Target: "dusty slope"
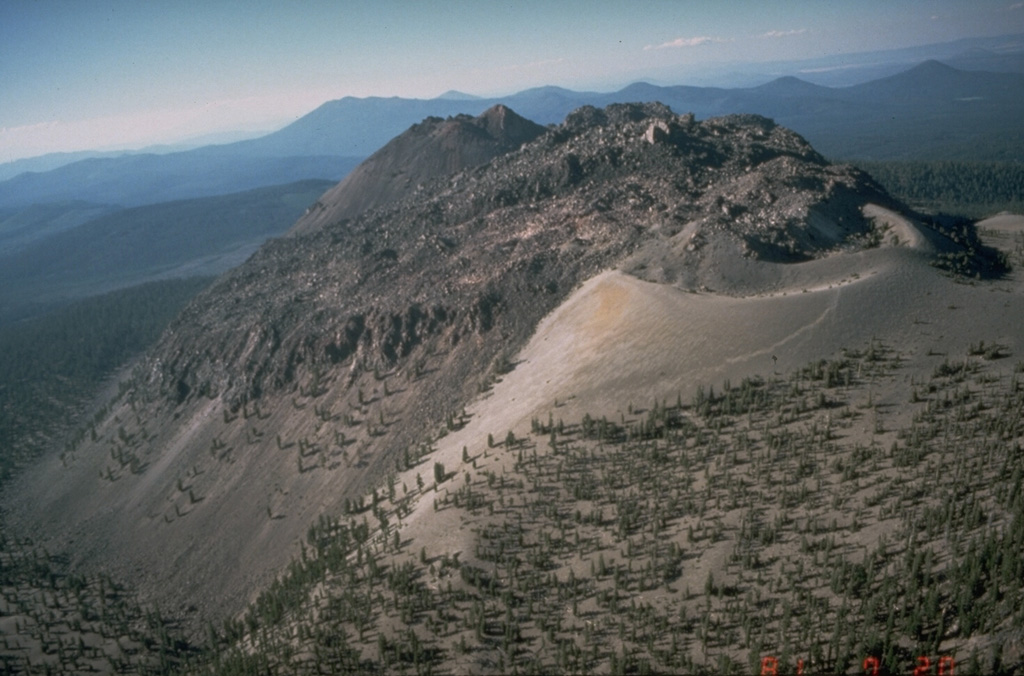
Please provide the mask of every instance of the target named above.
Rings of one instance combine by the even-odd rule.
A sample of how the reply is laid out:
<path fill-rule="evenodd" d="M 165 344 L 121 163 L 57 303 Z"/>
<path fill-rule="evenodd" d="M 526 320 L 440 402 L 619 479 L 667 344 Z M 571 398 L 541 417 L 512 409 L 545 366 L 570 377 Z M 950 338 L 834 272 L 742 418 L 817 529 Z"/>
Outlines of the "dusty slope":
<path fill-rule="evenodd" d="M 545 673 L 661 670 L 686 673 L 756 673 L 763 657 L 775 655 L 789 674 L 797 657 L 813 672 L 857 673 L 865 655 L 879 657 L 890 673 L 903 672 L 919 656 L 954 659 L 961 674 L 1023 668 L 1018 542 L 1024 541 L 1024 502 L 1020 498 L 1021 456 L 1012 450 L 1023 438 L 1019 317 L 1024 296 L 1020 277 L 968 286 L 940 275 L 920 256 L 928 241 L 909 220 L 878 211 L 909 244 L 797 265 L 792 277 L 811 284 L 743 298 L 688 293 L 609 271 L 592 278 L 543 321 L 512 372 L 469 409 L 466 426 L 437 439 L 435 452 L 372 499 L 372 508 L 321 526 L 308 539 L 318 565 L 300 566 L 245 616 L 250 629 L 225 640 L 238 665 L 256 644 L 270 674 L 314 669 L 432 668 L 442 673 L 507 673 L 511 664 Z M 690 402 L 695 383 L 713 384 L 721 406 L 722 378 L 732 379 L 733 404 L 754 390 L 770 398 L 745 410 L 708 414 Z M 630 428 L 627 433 L 587 431 L 583 412 Z M 987 573 L 974 573 L 981 540 Z M 552 415 L 559 432 L 537 431 Z"/>
<path fill-rule="evenodd" d="M 1023 342 L 1024 291 L 1012 281 L 963 284 L 935 271 L 921 251 L 905 246 L 889 246 L 785 267 L 771 293 L 745 297 L 687 292 L 609 270 L 591 279 L 544 320 L 510 372 L 471 408 L 469 424 L 441 440 L 432 458 L 457 467 L 463 445 L 476 449 L 488 433 L 525 435 L 532 417 L 546 419 L 550 412 L 569 420 L 596 413 L 618 418 L 624 400 L 647 406 L 656 398 L 690 397 L 698 385 L 718 385 L 724 380 L 785 371 L 878 338 L 914 364 L 908 374 L 929 372 L 945 353 L 960 354 L 975 341 L 999 342 L 1015 355 Z M 383 411 L 388 425 L 401 421 L 403 378 L 392 377 L 389 397 L 383 397 L 384 382 L 366 378 L 364 390 L 370 406 L 360 407 L 354 397 L 297 395 L 256 413 L 255 406 L 234 417 L 215 399 L 190 413 L 190 423 L 174 435 L 159 458 L 136 476 L 116 459 L 138 445 L 146 422 L 115 418 L 104 428 L 112 441 L 98 454 L 50 459 L 7 502 L 15 517 L 32 500 L 30 529 L 49 534 L 52 546 L 71 549 L 82 564 L 101 566 L 153 589 L 174 589 L 156 597 L 203 607 L 208 580 L 217 579 L 221 598 L 213 608 L 238 607 L 293 555 L 306 526 L 324 512 L 337 512 L 342 497 L 359 485 L 350 469 L 365 462 L 369 439 L 305 451 L 301 440 L 314 437 L 321 426 L 358 438 L 339 418 L 348 414 L 371 421 Z M 430 505 L 421 505 L 425 528 L 439 539 L 460 537 L 458 529 L 431 522 Z M 141 544 L 113 561 L 106 550 L 120 541 Z M 298 408 L 332 411 L 333 423 L 308 415 L 296 422 Z M 277 453 L 252 455 L 260 440 L 278 446 Z M 45 487 L 58 483 L 75 487 L 50 495 Z M 184 543 L 174 552 L 158 545 L 161 540 Z M 413 485 L 421 467 L 399 480 Z M 907 237 L 925 246 L 908 223 Z M 82 530 L 91 533 L 88 542 L 77 539 Z"/>
<path fill-rule="evenodd" d="M 1024 260 L 1024 216 L 1007 213 L 1001 213 L 977 223 L 977 226 L 991 246 L 996 246 L 1009 255 L 1013 264 L 1020 265 Z"/>
<path fill-rule="evenodd" d="M 1024 216 L 1004 212 L 981 221 L 977 223 L 978 228 L 984 231 L 990 230 L 995 231 L 1006 231 L 1014 233 L 1020 233 L 1024 228 Z"/>
<path fill-rule="evenodd" d="M 381 211 L 268 245 L 196 301 L 170 329 L 117 400 L 77 442 L 26 477 L 4 502 L 20 532 L 46 534 L 47 544 L 84 570 L 108 570 L 163 602 L 213 618 L 238 610 L 294 557 L 310 523 L 324 513 L 337 514 L 353 498 L 418 455 L 419 444 L 456 418 L 499 364 L 503 348 L 514 354 L 535 332 L 540 338 L 523 355 L 540 366 L 515 369 L 475 415 L 492 431 L 521 427 L 555 400 L 587 401 L 578 411 L 621 406 L 622 396 L 642 400 L 692 391 L 696 384 L 767 369 L 773 354 L 785 368 L 877 332 L 920 352 L 945 341 L 906 322 L 920 303 L 929 322 L 958 294 L 970 293 L 974 310 L 1019 297 L 987 295 L 992 284 L 960 288 L 928 266 L 927 246 L 865 249 L 877 227 L 859 211 L 866 200 L 888 200 L 864 173 L 829 165 L 798 136 L 761 118 L 738 116 L 699 123 L 656 105 L 579 110 L 561 127 L 516 151 Z M 733 295 L 696 294 L 612 275 L 587 283 L 577 297 L 534 330 L 577 286 L 619 261 L 643 276 L 695 289 L 702 281 Z M 993 311 L 990 319 L 964 323 L 1014 347 L 1019 341 L 1004 325 L 1009 314 Z M 662 248 L 686 257 L 692 243 L 696 264 L 654 257 Z"/>
<path fill-rule="evenodd" d="M 719 387 L 724 380 L 786 372 L 818 359 L 833 357 L 844 348 L 857 349 L 875 339 L 889 346 L 909 362 L 907 378 L 927 376 L 945 356 L 964 354 L 972 343 L 998 343 L 1014 356 L 1024 349 L 1024 287 L 1017 276 L 1002 281 L 967 284 L 938 273 L 920 253 L 926 236 L 904 220 L 903 232 L 920 247 L 894 246 L 800 264 L 784 272 L 790 283 L 764 294 L 745 297 L 686 292 L 610 270 L 593 278 L 542 321 L 527 347 L 516 357 L 517 367 L 469 410 L 472 418 L 465 428 L 441 440 L 436 458 L 450 466 L 458 464 L 463 444 L 473 448 L 491 432 L 500 439 L 507 430 L 526 435 L 533 417 L 546 421 L 549 413 L 573 421 L 587 413 L 619 418 L 623 401 L 648 408 L 655 399 L 674 400 L 678 392 L 686 402 L 699 385 Z"/>

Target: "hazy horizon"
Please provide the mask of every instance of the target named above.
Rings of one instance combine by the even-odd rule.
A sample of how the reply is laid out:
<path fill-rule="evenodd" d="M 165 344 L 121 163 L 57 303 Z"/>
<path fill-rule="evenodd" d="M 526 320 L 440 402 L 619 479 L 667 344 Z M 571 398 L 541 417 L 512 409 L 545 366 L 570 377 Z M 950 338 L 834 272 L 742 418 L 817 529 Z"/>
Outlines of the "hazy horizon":
<path fill-rule="evenodd" d="M 881 1 L 820 3 L 685 2 L 516 4 L 510 8 L 471 2 L 423 3 L 305 2 L 298 6 L 269 3 L 167 3 L 16 1 L 0 6 L 0 77 L 6 100 L 0 112 L 0 163 L 56 152 L 137 148 L 229 132 L 263 132 L 284 126 L 327 101 L 348 96 L 393 96 L 432 98 L 452 89 L 480 96 L 503 95 L 541 85 L 609 91 L 643 78 L 688 85 L 694 73 L 735 64 L 813 59 L 1024 32 L 1024 1 L 998 0 L 964 3 L 957 0 L 917 0 L 896 4 Z"/>

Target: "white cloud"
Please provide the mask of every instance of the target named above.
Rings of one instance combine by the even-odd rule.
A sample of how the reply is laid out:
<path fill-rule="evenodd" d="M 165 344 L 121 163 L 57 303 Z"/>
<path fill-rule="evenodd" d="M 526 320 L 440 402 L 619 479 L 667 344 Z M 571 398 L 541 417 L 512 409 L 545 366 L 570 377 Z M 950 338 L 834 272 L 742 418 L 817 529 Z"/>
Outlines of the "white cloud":
<path fill-rule="evenodd" d="M 1024 9 L 1024 2 L 1017 2 L 1007 7 L 1007 10 L 1017 10 Z"/>
<path fill-rule="evenodd" d="M 645 52 L 657 49 L 676 48 L 695 47 L 710 44 L 731 42 L 725 38 L 708 36 L 699 36 L 697 37 L 691 37 L 687 38 L 681 37 L 674 40 L 657 45 L 648 45 L 644 47 Z"/>
<path fill-rule="evenodd" d="M 761 37 L 768 38 L 780 38 L 806 34 L 808 29 L 802 28 L 801 29 L 783 30 L 784 31 L 776 30 L 772 30 L 761 34 Z"/>

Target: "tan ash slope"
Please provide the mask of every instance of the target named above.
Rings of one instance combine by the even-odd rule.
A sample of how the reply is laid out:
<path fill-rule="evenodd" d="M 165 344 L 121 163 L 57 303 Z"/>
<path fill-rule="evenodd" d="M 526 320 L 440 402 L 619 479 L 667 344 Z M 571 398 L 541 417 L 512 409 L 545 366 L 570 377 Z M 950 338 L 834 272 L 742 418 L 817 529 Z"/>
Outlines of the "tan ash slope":
<path fill-rule="evenodd" d="M 1017 278 L 968 284 L 937 272 L 930 262 L 931 234 L 909 219 L 874 205 L 867 214 L 886 221 L 896 237 L 880 248 L 787 266 L 785 270 L 759 270 L 761 277 L 780 280 L 770 291 L 742 297 L 684 291 L 668 285 L 647 282 L 614 269 L 593 277 L 541 322 L 527 346 L 515 358 L 515 369 L 503 377 L 493 390 L 468 408 L 471 418 L 466 427 L 443 438 L 430 459 L 458 468 L 464 445 L 475 455 L 489 435 L 501 442 L 509 430 L 520 439 L 530 433 L 532 419 L 578 421 L 585 415 L 617 421 L 628 414 L 626 403 L 648 410 L 654 402 L 689 402 L 698 387 L 720 389 L 725 380 L 735 384 L 746 377 L 778 378 L 815 360 L 835 358 L 845 349 L 859 350 L 873 342 L 895 352 L 904 363 L 902 384 L 879 387 L 872 396 L 898 419 L 905 408 L 910 378 L 925 382 L 944 360 L 962 358 L 973 344 L 1000 345 L 1007 369 L 1024 347 L 1024 284 Z M 422 500 L 409 532 L 445 551 L 473 551 L 474 536 L 456 523 L 447 523 Z"/>

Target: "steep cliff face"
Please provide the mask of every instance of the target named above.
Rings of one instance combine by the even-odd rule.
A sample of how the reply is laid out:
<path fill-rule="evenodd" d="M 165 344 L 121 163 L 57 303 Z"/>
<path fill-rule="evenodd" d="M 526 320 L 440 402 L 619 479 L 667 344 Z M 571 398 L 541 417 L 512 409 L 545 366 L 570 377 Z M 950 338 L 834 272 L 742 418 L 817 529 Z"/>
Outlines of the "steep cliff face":
<path fill-rule="evenodd" d="M 460 115 L 446 119 L 436 117 L 428 118 L 397 137 L 372 155 L 336 186 L 324 194 L 294 226 L 292 234 L 307 233 L 329 224 L 354 217 L 366 210 L 397 201 L 422 184 L 487 162 L 536 138 L 544 132 L 544 128 L 518 115 L 503 105 L 496 105 L 478 116 Z"/>
<path fill-rule="evenodd" d="M 291 557 L 308 525 L 394 471 L 413 464 L 423 444 L 463 424 L 462 409 L 506 371 L 541 319 L 593 275 L 618 265 L 645 279 L 736 294 L 769 282 L 782 262 L 802 261 L 874 245 L 874 224 L 861 211 L 867 203 L 893 204 L 868 176 L 852 168 L 831 166 L 799 136 L 761 117 L 735 116 L 698 122 L 655 103 L 580 109 L 546 133 L 500 106 L 475 119 L 427 120 L 382 150 L 379 158 L 335 189 L 337 212 L 300 222 L 290 237 L 270 242 L 198 297 L 175 321 L 83 443 L 62 459 L 67 468 L 47 498 L 21 507 L 21 522 L 47 531 L 83 565 L 115 570 L 155 590 L 154 595 L 213 614 L 237 609 Z M 415 157 L 415 176 L 399 175 L 403 158 Z M 440 181 L 420 179 L 475 164 Z"/>

